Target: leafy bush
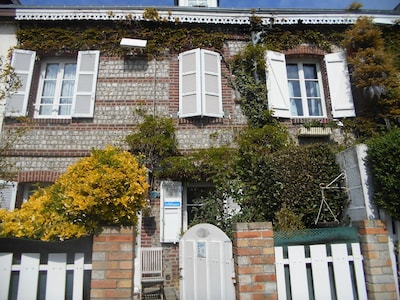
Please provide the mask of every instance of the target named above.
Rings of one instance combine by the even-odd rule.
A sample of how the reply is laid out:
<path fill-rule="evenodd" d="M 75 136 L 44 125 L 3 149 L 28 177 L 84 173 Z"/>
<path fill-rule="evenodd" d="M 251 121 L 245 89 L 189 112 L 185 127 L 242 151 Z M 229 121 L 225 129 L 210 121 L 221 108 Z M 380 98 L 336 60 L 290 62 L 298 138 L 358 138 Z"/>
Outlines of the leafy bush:
<path fill-rule="evenodd" d="M 302 222 L 307 227 L 311 227 L 316 219 L 321 201 L 321 191 L 320 184 L 328 184 L 341 173 L 339 168 L 335 161 L 335 152 L 328 144 L 299 147 L 292 147 L 267 155 L 253 156 L 251 160 L 241 165 L 238 173 L 243 184 L 242 188 L 244 195 L 241 203 L 243 218 L 248 221 L 275 221 L 276 215 L 283 207 L 290 210 L 297 215 L 302 215 Z M 342 189 L 329 190 L 326 196 L 329 205 L 335 213 L 335 217 L 340 218 L 344 208 L 347 204 L 345 195 Z M 333 217 L 325 207 L 320 218 L 321 221 L 333 221 Z"/>
<path fill-rule="evenodd" d="M 374 191 L 373 200 L 379 207 L 385 209 L 385 211 L 395 219 L 400 221 L 400 139 L 400 129 L 395 129 L 380 137 L 372 139 L 368 142 L 367 159 L 372 175 L 372 182 Z"/>
<path fill-rule="evenodd" d="M 129 226 L 137 224 L 137 214 L 144 206 L 148 187 L 146 167 L 140 165 L 136 158 L 129 153 L 112 147 L 108 145 L 105 150 L 93 150 L 90 157 L 84 158 L 68 168 L 67 172 L 60 176 L 52 186 L 39 190 L 19 209 L 12 211 L 0 210 L 0 237 L 21 237 L 45 240 L 62 240 L 84 236 L 99 232 L 103 226 Z"/>
<path fill-rule="evenodd" d="M 161 160 L 177 154 L 177 143 L 175 137 L 175 128 L 173 120 L 170 118 L 152 116 L 140 111 L 138 111 L 139 116 L 143 118 L 143 122 L 139 124 L 134 132 L 126 137 L 126 141 L 130 147 L 132 153 L 136 155 L 143 156 L 145 165 L 152 171 L 160 167 Z"/>

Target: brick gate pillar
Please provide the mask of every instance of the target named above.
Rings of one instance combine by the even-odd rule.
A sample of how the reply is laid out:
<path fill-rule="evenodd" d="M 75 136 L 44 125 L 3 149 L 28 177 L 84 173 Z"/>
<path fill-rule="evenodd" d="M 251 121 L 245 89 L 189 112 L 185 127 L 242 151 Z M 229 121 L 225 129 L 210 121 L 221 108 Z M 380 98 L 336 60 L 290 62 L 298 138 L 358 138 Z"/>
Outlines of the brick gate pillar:
<path fill-rule="evenodd" d="M 397 289 L 393 272 L 388 239 L 388 232 L 384 224 L 381 220 L 363 220 L 365 221 L 355 222 L 359 229 L 361 247 L 364 260 L 364 268 L 368 299 L 397 299 Z"/>
<path fill-rule="evenodd" d="M 91 287 L 90 296 L 91 299 L 111 299 L 115 298 L 122 299 L 133 299 L 133 285 L 135 249 L 135 227 L 129 227 L 122 228 L 112 227 L 106 227 L 101 234 L 93 237 L 93 242 Z"/>
<path fill-rule="evenodd" d="M 236 300 L 277 299 L 277 290 L 275 264 L 274 242 L 272 226 L 272 222 L 261 222 L 259 223 L 242 223 L 234 224 L 233 233 L 233 253 L 235 266 L 236 282 Z"/>

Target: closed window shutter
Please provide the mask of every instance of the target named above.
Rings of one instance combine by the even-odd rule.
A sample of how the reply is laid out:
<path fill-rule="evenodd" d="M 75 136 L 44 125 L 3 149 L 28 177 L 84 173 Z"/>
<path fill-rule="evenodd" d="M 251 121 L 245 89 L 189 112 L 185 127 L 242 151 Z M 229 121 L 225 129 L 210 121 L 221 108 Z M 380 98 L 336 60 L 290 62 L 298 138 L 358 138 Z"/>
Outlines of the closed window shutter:
<path fill-rule="evenodd" d="M 206 50 L 201 50 L 202 76 L 202 115 L 212 117 L 223 117 L 222 102 L 221 72 L 220 57 L 218 53 Z"/>
<path fill-rule="evenodd" d="M 355 112 L 351 88 L 351 86 L 348 69 L 345 54 L 344 52 L 338 52 L 325 55 L 325 60 L 326 64 L 329 88 L 332 108 L 332 114 L 334 118 L 353 117 L 355 116 Z"/>
<path fill-rule="evenodd" d="M 74 93 L 73 110 L 72 117 L 93 117 L 96 87 L 99 59 L 100 51 L 80 51 L 78 55 L 75 88 Z"/>
<path fill-rule="evenodd" d="M 10 182 L 0 181 L 0 208 L 6 209 L 11 211 L 14 210 L 15 206 L 17 187 L 17 183 L 15 182 Z"/>
<path fill-rule="evenodd" d="M 290 112 L 288 87 L 286 65 L 285 55 L 282 53 L 271 51 L 267 51 L 266 56 L 266 70 L 268 101 L 269 110 L 273 110 L 273 116 L 278 117 L 287 118 L 291 118 Z"/>
<path fill-rule="evenodd" d="M 196 49 L 194 50 L 190 50 L 180 54 L 179 57 L 179 109 L 178 116 L 182 118 L 201 115 L 201 88 L 200 65 L 200 49 Z"/>
<path fill-rule="evenodd" d="M 14 93 L 10 96 L 6 98 L 5 115 L 8 116 L 25 116 L 27 112 L 27 108 L 31 83 L 32 78 L 36 54 L 34 51 L 26 50 L 15 49 L 12 55 L 11 66 L 13 67 L 16 74 L 19 78 L 21 83 L 21 87 Z"/>
<path fill-rule="evenodd" d="M 160 241 L 165 243 L 172 242 L 174 243 L 179 241 L 182 225 L 182 186 L 181 182 L 171 181 L 162 181 L 160 187 Z"/>

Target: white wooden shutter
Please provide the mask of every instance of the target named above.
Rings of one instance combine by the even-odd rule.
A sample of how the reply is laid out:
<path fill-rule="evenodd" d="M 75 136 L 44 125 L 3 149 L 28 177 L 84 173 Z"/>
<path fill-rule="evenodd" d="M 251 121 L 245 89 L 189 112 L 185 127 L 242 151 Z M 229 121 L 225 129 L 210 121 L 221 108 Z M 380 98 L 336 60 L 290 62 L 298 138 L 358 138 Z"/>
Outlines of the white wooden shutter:
<path fill-rule="evenodd" d="M 170 242 L 178 242 L 181 233 L 182 215 L 182 186 L 181 182 L 171 181 L 162 181 L 160 187 L 160 240 L 165 243 Z"/>
<path fill-rule="evenodd" d="M 100 51 L 80 51 L 78 55 L 75 88 L 74 93 L 73 110 L 72 117 L 93 117 L 95 97 L 97 77 L 98 68 Z"/>
<path fill-rule="evenodd" d="M 292 117 L 290 114 L 289 97 L 286 64 L 285 55 L 282 53 L 271 51 L 266 51 L 266 70 L 268 101 L 269 110 L 273 110 L 273 116 L 277 117 L 288 118 Z"/>
<path fill-rule="evenodd" d="M 179 109 L 178 116 L 182 118 L 186 117 L 197 116 L 201 115 L 201 87 L 200 66 L 201 68 L 200 59 L 200 49 L 193 49 L 180 54 L 179 57 Z"/>
<path fill-rule="evenodd" d="M 31 83 L 36 55 L 35 51 L 15 49 L 12 55 L 11 65 L 18 76 L 21 82 L 21 87 L 14 93 L 10 96 L 6 98 L 5 115 L 8 116 L 25 116 L 27 112 L 27 108 Z"/>
<path fill-rule="evenodd" d="M 325 61 L 327 70 L 328 82 L 329 86 L 332 109 L 332 114 L 334 118 L 351 117 L 355 117 L 355 112 L 352 94 L 349 74 L 347 64 L 346 57 L 344 52 L 338 52 L 325 55 Z"/>
<path fill-rule="evenodd" d="M 221 72 L 221 59 L 219 53 L 214 52 L 206 50 L 201 50 L 202 90 L 202 115 L 212 117 L 223 117 L 222 102 Z"/>
<path fill-rule="evenodd" d="M 8 182 L 0 180 L 0 208 L 2 208 L 10 210 L 14 210 L 15 206 L 16 197 L 17 189 L 17 183 L 15 182 Z"/>

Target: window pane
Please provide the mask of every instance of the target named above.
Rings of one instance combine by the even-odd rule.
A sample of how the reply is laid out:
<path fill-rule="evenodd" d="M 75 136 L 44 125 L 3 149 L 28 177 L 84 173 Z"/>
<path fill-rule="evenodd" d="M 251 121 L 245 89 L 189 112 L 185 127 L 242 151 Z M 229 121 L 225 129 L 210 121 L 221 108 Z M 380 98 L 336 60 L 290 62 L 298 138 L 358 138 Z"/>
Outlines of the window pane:
<path fill-rule="evenodd" d="M 64 79 L 75 79 L 76 71 L 76 64 L 65 64 L 64 71 Z"/>
<path fill-rule="evenodd" d="M 287 64 L 287 67 L 286 65 L 288 79 L 298 79 L 299 77 L 298 68 L 297 64 Z"/>
<path fill-rule="evenodd" d="M 322 109 L 321 100 L 319 99 L 308 99 L 308 105 L 309 115 L 312 116 L 322 116 Z"/>
<path fill-rule="evenodd" d="M 60 100 L 60 104 L 58 112 L 59 115 L 70 115 L 71 113 L 72 102 L 72 98 L 61 98 Z"/>
<path fill-rule="evenodd" d="M 289 96 L 292 97 L 301 97 L 300 82 L 295 80 L 289 80 L 288 84 L 289 92 Z"/>
<path fill-rule="evenodd" d="M 71 96 L 73 95 L 74 87 L 74 81 L 68 80 L 64 80 L 63 83 L 61 93 L 61 97 Z"/>
<path fill-rule="evenodd" d="M 320 94 L 319 85 L 318 81 L 306 81 L 306 85 L 307 97 L 320 97 Z"/>
<path fill-rule="evenodd" d="M 58 68 L 59 70 L 59 65 L 57 64 L 51 63 L 53 64 L 47 64 L 46 69 L 45 79 L 55 79 L 57 78 Z"/>
<path fill-rule="evenodd" d="M 54 106 L 50 105 L 41 105 L 39 110 L 39 114 L 42 115 L 51 115 L 52 113 L 52 107 Z"/>
<path fill-rule="evenodd" d="M 304 64 L 303 66 L 304 78 L 307 79 L 317 79 L 317 74 L 316 65 L 314 64 Z"/>
<path fill-rule="evenodd" d="M 302 116 L 304 115 L 302 105 L 302 101 L 301 99 L 297 99 L 291 98 L 290 101 L 290 107 L 291 115 L 294 116 Z"/>
<path fill-rule="evenodd" d="M 56 81 L 54 80 L 48 80 L 50 81 L 45 81 L 43 87 L 42 96 L 45 97 L 54 97 L 56 86 Z"/>

